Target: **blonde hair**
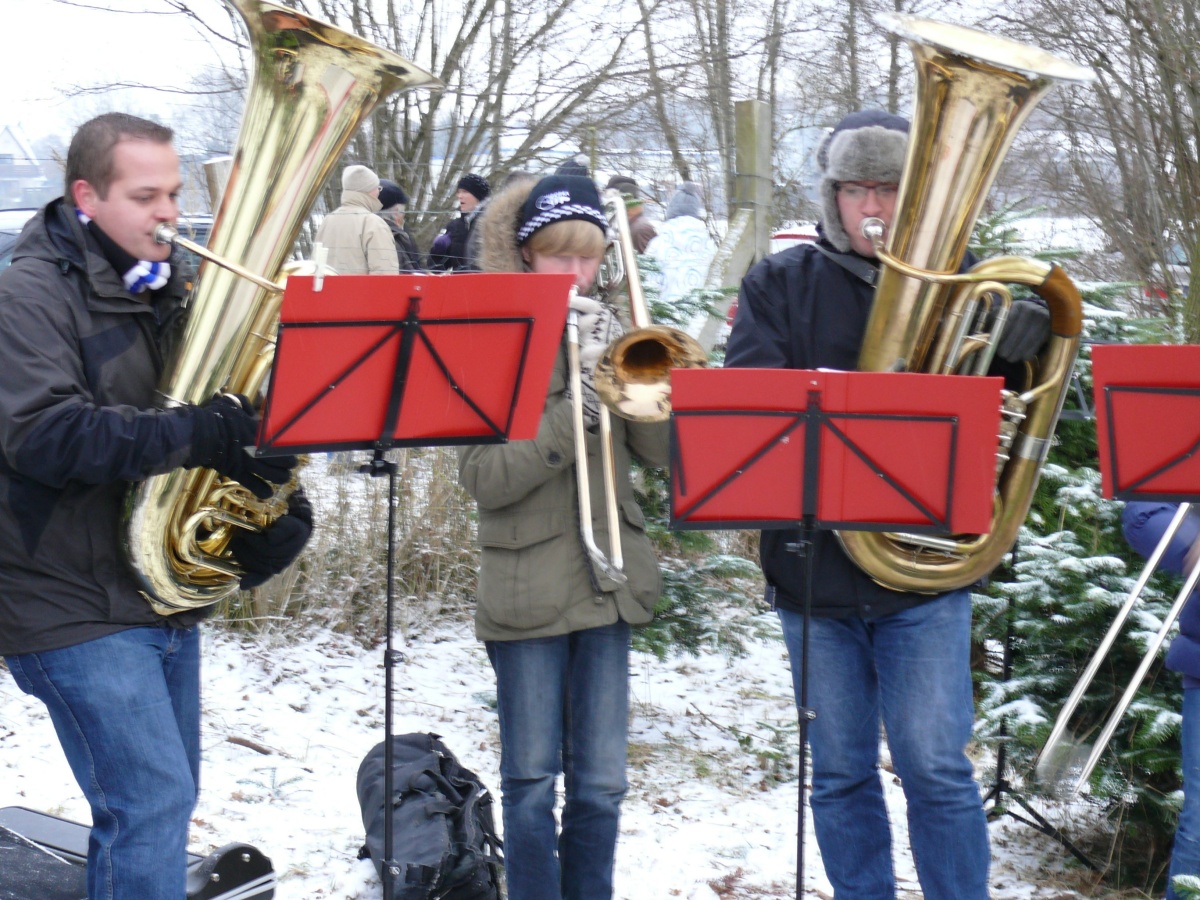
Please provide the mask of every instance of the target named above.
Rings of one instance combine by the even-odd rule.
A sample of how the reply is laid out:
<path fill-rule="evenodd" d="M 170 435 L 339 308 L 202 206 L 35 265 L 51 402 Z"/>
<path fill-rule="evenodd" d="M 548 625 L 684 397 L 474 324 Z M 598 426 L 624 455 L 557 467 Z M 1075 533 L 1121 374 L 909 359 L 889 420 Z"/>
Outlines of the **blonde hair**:
<path fill-rule="evenodd" d="M 577 219 L 555 222 L 536 230 L 523 245 L 530 253 L 547 256 L 575 255 L 598 259 L 603 256 L 607 243 L 606 236 L 596 223 Z"/>

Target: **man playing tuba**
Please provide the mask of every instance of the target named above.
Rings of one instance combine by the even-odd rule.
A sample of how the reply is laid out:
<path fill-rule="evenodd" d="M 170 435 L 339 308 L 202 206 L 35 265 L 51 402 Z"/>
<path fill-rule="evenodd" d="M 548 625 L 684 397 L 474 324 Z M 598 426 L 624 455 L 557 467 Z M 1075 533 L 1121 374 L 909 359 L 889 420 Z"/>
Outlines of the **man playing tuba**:
<path fill-rule="evenodd" d="M 879 773 L 880 721 L 885 728 L 895 772 L 900 776 L 907 801 L 911 844 L 925 900 L 986 900 L 989 853 L 986 821 L 971 762 L 964 753 L 974 722 L 969 656 L 971 616 L 969 587 L 933 596 L 883 588 L 861 571 L 843 551 L 832 532 L 818 530 L 808 559 L 796 552 L 800 535 L 796 530 L 763 531 L 760 550 L 768 601 L 778 612 L 789 653 L 798 705 L 801 695 L 802 612 L 808 566 L 813 568 L 808 670 L 808 705 L 817 713 L 808 730 L 813 768 L 812 812 L 823 864 L 837 896 L 864 900 L 895 897 L 890 828 Z M 872 301 L 878 264 L 874 245 L 859 228 L 869 218 L 891 226 L 907 146 L 908 121 L 877 110 L 849 114 L 833 130 L 820 149 L 822 217 L 817 244 L 802 244 L 758 262 L 742 281 L 738 311 L 727 346 L 726 366 L 855 370 Z M 996 356 L 1011 363 L 1032 357 L 1049 335 L 1049 315 L 1038 301 L 1016 303 Z"/>
<path fill-rule="evenodd" d="M 91 900 L 182 900 L 186 895 L 188 823 L 196 801 L 200 758 L 200 676 L 198 623 L 213 607 L 194 609 L 166 618 L 153 611 L 121 554 L 121 509 L 127 483 L 187 466 L 213 469 L 266 498 L 290 478 L 296 457 L 257 459 L 245 451 L 258 432 L 255 414 L 237 398 L 221 397 L 201 406 L 155 409 L 156 389 L 165 354 L 179 331 L 184 287 L 170 261 L 171 246 L 155 241 L 156 226 L 176 221 L 181 180 L 171 129 L 133 116 L 110 112 L 81 125 L 68 148 L 64 195 L 38 212 L 16 245 L 13 265 L 0 276 L 0 353 L 7 362 L 0 377 L 0 651 L 20 688 L 45 703 L 69 764 L 92 809 L 87 872 Z M 301 551 L 311 531 L 312 512 L 299 492 L 284 515 L 266 530 L 233 539 L 232 554 L 245 573 L 241 587 L 254 587 L 285 568 Z"/>

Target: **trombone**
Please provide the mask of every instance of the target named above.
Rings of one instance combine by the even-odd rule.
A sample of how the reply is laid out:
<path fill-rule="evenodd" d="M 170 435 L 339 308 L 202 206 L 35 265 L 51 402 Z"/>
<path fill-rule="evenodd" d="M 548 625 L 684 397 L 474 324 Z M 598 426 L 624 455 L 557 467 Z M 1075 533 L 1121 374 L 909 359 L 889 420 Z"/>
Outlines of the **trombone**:
<path fill-rule="evenodd" d="M 628 298 L 630 331 L 610 343 L 593 370 L 593 382 L 599 401 L 599 432 L 610 550 L 605 554 L 595 543 L 591 514 L 592 509 L 582 397 L 582 382 L 577 311 L 569 309 L 567 321 L 569 376 L 572 395 L 578 497 L 581 537 L 589 559 L 598 570 L 617 583 L 625 583 L 617 503 L 615 462 L 611 418 L 612 413 L 636 422 L 664 422 L 670 415 L 670 369 L 675 368 L 694 368 L 707 366 L 707 356 L 699 342 L 681 330 L 651 322 L 638 274 L 636 254 L 621 192 L 611 189 L 604 192 L 603 205 L 612 233 L 602 266 L 600 286 L 603 293 L 613 297 L 623 289 Z"/>
<path fill-rule="evenodd" d="M 1077 708 L 1133 608 L 1191 508 L 1191 503 L 1181 503 L 1154 551 L 1148 559 L 1133 588 L 1062 709 L 1036 763 L 1035 772 L 1042 783 L 1055 784 L 1062 781 L 1067 769 L 1073 769 L 1081 747 L 1059 749 L 1069 720 Z M 1187 574 L 1184 584 L 1159 630 L 1151 642 L 1120 700 L 1110 715 L 1079 771 L 1071 794 L 1078 794 L 1087 782 L 1155 659 L 1170 630 L 1178 618 L 1200 579 L 1200 559 Z"/>
<path fill-rule="evenodd" d="M 568 310 L 567 325 L 570 388 L 572 393 L 574 440 L 581 536 L 585 551 L 595 567 L 608 578 L 622 585 L 627 579 L 623 571 L 620 527 L 616 498 L 615 467 L 609 408 L 602 403 L 599 407 L 602 470 L 604 475 L 606 517 L 609 536 L 609 551 L 607 555 L 596 545 L 592 523 L 592 513 L 585 426 L 583 415 L 582 379 L 578 323 L 578 313 L 574 308 Z M 575 289 L 571 288 L 571 297 L 575 297 Z"/>

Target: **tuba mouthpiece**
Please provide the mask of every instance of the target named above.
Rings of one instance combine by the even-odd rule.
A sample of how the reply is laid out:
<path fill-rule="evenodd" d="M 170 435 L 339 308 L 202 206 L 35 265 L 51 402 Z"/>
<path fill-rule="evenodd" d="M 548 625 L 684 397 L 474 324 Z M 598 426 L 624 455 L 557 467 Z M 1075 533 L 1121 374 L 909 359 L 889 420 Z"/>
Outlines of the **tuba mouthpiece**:
<path fill-rule="evenodd" d="M 169 223 L 163 222 L 156 226 L 153 233 L 155 241 L 160 244 L 172 244 L 179 235 L 179 233 L 175 227 Z"/>
<path fill-rule="evenodd" d="M 876 217 L 870 217 L 863 220 L 860 225 L 860 231 L 862 235 L 876 245 L 881 244 L 886 233 L 886 225 L 882 220 Z"/>

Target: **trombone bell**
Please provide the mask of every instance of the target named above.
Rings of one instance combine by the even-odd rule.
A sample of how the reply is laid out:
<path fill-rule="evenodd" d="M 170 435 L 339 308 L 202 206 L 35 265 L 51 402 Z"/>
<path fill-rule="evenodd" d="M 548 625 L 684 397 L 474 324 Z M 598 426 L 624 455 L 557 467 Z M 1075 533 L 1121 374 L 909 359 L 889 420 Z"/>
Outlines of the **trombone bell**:
<path fill-rule="evenodd" d="M 613 233 L 611 250 L 614 257 L 609 266 L 614 275 L 606 281 L 605 290 L 614 294 L 623 280 L 628 299 L 631 330 L 610 345 L 597 363 L 593 373 L 594 385 L 601 402 L 614 413 L 629 420 L 647 422 L 665 421 L 670 415 L 670 369 L 707 367 L 708 357 L 700 343 L 680 329 L 655 324 L 651 321 L 638 274 L 637 260 L 623 197 L 617 190 L 607 190 L 602 201 Z"/>
<path fill-rule="evenodd" d="M 667 420 L 671 411 L 670 369 L 675 368 L 695 368 L 707 365 L 707 356 L 697 341 L 678 329 L 652 324 L 627 333 L 612 343 L 598 362 L 593 373 L 595 389 L 602 402 L 617 415 L 634 421 L 653 422 Z"/>

